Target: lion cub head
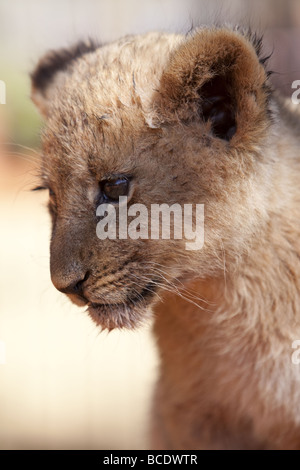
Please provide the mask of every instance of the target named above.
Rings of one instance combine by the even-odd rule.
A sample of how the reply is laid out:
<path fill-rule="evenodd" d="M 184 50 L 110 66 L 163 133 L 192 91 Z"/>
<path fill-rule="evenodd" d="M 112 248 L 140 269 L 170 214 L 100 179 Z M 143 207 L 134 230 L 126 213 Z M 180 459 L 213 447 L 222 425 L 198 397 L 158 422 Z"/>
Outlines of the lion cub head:
<path fill-rule="evenodd" d="M 227 29 L 209 28 L 198 30 L 188 37 L 156 33 L 126 38 L 110 44 L 81 43 L 72 48 L 51 52 L 41 59 L 32 75 L 32 97 L 46 121 L 42 139 L 43 151 L 42 170 L 43 186 L 49 190 L 49 207 L 52 218 L 51 259 L 51 275 L 54 286 L 79 304 L 86 304 L 93 319 L 104 328 L 133 327 L 148 315 L 149 306 L 158 299 L 162 289 L 177 289 L 179 284 L 195 277 L 203 278 L 223 276 L 225 254 L 227 271 L 236 266 L 251 242 L 257 235 L 265 218 L 265 202 L 269 177 L 268 144 L 271 132 L 270 90 L 263 60 L 260 56 L 260 41 L 250 35 Z M 118 208 L 120 196 L 127 198 L 128 208 L 137 203 L 150 210 L 152 204 L 204 206 L 204 244 L 197 250 L 186 249 L 186 237 L 123 237 L 100 239 L 97 235 L 98 205 L 106 203 Z M 175 218 L 170 217 L 171 231 L 176 229 Z M 120 224 L 120 214 L 116 212 L 117 229 Z M 191 224 L 196 228 L 194 215 Z"/>

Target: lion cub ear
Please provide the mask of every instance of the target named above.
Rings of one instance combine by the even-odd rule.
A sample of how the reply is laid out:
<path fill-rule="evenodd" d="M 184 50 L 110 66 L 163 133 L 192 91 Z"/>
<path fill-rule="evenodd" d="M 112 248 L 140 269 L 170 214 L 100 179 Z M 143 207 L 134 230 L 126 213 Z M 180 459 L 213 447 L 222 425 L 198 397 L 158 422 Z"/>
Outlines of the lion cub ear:
<path fill-rule="evenodd" d="M 204 125 L 204 132 L 208 132 L 214 137 L 229 141 L 236 135 L 241 136 L 247 132 L 249 138 L 253 129 L 259 126 L 265 127 L 269 121 L 268 103 L 270 92 L 268 81 L 268 74 L 263 66 L 266 59 L 260 59 L 261 40 L 251 36 L 247 37 L 238 32 L 225 29 L 203 29 L 198 31 L 178 47 L 171 57 L 169 62 L 161 77 L 160 87 L 154 98 L 154 102 L 158 117 L 162 125 L 179 121 L 186 123 L 198 121 Z"/>
<path fill-rule="evenodd" d="M 100 46 L 90 40 L 87 42 L 80 42 L 69 48 L 50 51 L 40 59 L 35 69 L 31 74 L 31 81 L 32 87 L 31 98 L 38 108 L 43 117 L 47 117 L 48 115 L 49 104 L 53 97 L 55 89 L 57 89 L 62 81 L 65 75 L 69 73 L 71 67 L 76 60 L 86 54 L 94 51 Z"/>

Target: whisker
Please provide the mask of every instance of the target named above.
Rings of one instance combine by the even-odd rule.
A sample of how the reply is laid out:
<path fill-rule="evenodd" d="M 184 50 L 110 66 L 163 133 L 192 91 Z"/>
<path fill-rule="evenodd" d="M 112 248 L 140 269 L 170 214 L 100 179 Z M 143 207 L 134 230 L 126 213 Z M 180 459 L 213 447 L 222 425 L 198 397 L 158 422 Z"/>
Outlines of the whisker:
<path fill-rule="evenodd" d="M 212 311 L 205 308 L 185 295 L 180 291 L 178 289 L 174 284 L 166 285 L 165 284 L 155 280 L 156 281 L 154 281 L 155 285 L 168 292 L 173 293 L 174 293 L 190 303 L 196 306 L 202 310 L 209 311 L 213 312 Z M 139 275 L 139 279 L 144 279 L 146 282 L 150 280 L 154 280 L 151 277 L 148 278 L 147 276 Z M 205 303 L 206 302 L 201 299 L 197 299 L 200 301 Z M 135 276 L 132 273 L 131 276 Z"/>
<path fill-rule="evenodd" d="M 12 142 L 3 142 L 2 144 L 6 146 L 15 147 L 19 147 L 25 150 L 27 150 L 31 152 L 36 153 L 38 155 L 40 155 L 40 153 L 36 150 L 35 149 L 18 143 Z"/>
<path fill-rule="evenodd" d="M 155 296 L 158 297 L 158 298 L 161 302 L 162 300 L 159 294 L 156 292 L 148 288 L 141 284 L 136 283 L 138 282 L 133 281 L 132 282 L 140 288 L 144 290 L 146 290 L 150 292 L 154 293 Z M 138 279 L 138 277 L 133 275 L 135 277 Z"/>
<path fill-rule="evenodd" d="M 211 302 L 210 302 L 207 300 L 200 297 L 198 293 L 194 290 L 189 289 L 185 287 L 183 283 L 178 279 L 176 279 L 176 282 L 180 284 L 180 291 L 183 291 L 191 297 L 195 299 L 196 300 L 206 303 L 206 304 L 214 306 L 216 304 Z M 165 273 L 165 272 L 155 267 L 151 269 L 153 269 L 160 273 L 161 272 Z M 169 283 L 171 282 L 167 279 L 161 274 L 161 275 L 167 283 Z M 174 289 L 175 287 L 174 283 L 171 283 L 171 285 Z"/>
<path fill-rule="evenodd" d="M 12 152 L 5 152 L 5 155 L 10 158 L 14 158 L 16 160 L 21 160 L 26 159 L 30 161 L 35 164 L 39 164 L 41 160 L 38 158 L 29 154 L 25 154 Z"/>

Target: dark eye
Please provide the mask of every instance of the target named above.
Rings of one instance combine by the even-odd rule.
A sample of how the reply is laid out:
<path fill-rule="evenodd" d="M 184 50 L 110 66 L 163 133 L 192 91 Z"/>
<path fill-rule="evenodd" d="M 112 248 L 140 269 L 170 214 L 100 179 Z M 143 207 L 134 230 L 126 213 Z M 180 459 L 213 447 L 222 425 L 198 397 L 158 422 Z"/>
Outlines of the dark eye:
<path fill-rule="evenodd" d="M 51 211 L 55 212 L 57 207 L 56 195 L 54 191 L 49 187 L 48 186 L 49 196 L 49 207 L 51 210 Z"/>
<path fill-rule="evenodd" d="M 125 176 L 120 176 L 112 178 L 111 179 L 102 181 L 100 185 L 102 193 L 105 199 L 114 201 L 118 201 L 120 196 L 127 196 L 129 191 L 129 178 Z"/>
<path fill-rule="evenodd" d="M 51 198 L 55 198 L 55 194 L 53 190 L 50 188 L 49 189 L 49 195 Z"/>

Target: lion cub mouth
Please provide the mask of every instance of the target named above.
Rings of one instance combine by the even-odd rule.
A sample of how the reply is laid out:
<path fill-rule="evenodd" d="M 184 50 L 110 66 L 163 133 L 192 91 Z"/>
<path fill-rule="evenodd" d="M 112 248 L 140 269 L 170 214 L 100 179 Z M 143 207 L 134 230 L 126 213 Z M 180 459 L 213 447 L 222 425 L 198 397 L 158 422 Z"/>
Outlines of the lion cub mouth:
<path fill-rule="evenodd" d="M 88 312 L 93 321 L 104 329 L 111 330 L 115 328 L 134 328 L 140 325 L 149 316 L 151 303 L 157 291 L 157 284 L 155 280 L 151 280 L 143 289 L 142 291 L 132 296 L 128 295 L 124 302 L 112 303 L 100 303 L 88 302 Z"/>

